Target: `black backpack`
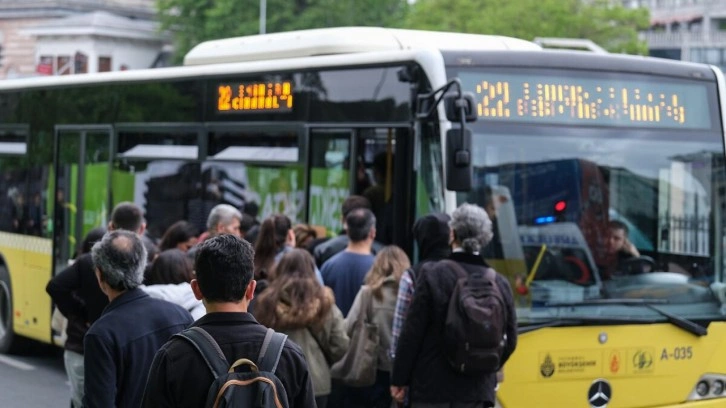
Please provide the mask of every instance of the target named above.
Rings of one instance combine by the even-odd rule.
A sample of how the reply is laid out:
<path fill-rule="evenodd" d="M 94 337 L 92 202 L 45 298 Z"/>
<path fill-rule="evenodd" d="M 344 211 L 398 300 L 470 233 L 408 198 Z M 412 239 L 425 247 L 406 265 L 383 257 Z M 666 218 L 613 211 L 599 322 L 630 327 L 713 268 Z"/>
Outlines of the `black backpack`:
<path fill-rule="evenodd" d="M 441 262 L 457 274 L 457 281 L 449 301 L 444 330 L 444 353 L 452 367 L 459 373 L 473 375 L 496 372 L 500 368 L 503 350 L 506 342 L 506 333 L 507 311 L 505 302 L 496 280 L 496 272 L 490 267 L 470 274 L 458 263 L 446 260 Z"/>
<path fill-rule="evenodd" d="M 285 390 L 281 382 L 274 374 L 287 338 L 287 335 L 268 329 L 262 345 L 258 359 L 258 365 L 246 358 L 239 359 L 230 366 L 219 346 L 209 333 L 200 327 L 192 327 L 174 335 L 190 342 L 199 352 L 216 378 L 209 389 L 205 407 L 285 408 L 289 407 Z M 246 365 L 250 370 L 241 372 L 235 370 Z"/>

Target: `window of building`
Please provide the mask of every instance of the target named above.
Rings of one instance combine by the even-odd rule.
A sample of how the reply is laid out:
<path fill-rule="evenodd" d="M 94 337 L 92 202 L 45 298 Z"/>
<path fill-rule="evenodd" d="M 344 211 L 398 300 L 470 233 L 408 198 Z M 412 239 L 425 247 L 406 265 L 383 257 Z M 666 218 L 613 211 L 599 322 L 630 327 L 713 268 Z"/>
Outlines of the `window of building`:
<path fill-rule="evenodd" d="M 36 67 L 36 72 L 43 75 L 52 75 L 54 72 L 54 56 L 45 55 L 44 56 L 40 56 L 39 61 Z"/>
<path fill-rule="evenodd" d="M 73 74 L 73 66 L 71 57 L 66 55 L 61 55 L 56 57 L 57 64 L 56 65 L 56 75 L 69 75 Z"/>
<path fill-rule="evenodd" d="M 75 63 L 75 69 L 74 73 L 79 74 L 84 73 L 88 73 L 88 56 L 85 54 L 77 51 L 74 57 Z"/>
<path fill-rule="evenodd" d="M 110 72 L 112 69 L 112 61 L 111 57 L 99 57 L 98 62 L 98 72 Z"/>

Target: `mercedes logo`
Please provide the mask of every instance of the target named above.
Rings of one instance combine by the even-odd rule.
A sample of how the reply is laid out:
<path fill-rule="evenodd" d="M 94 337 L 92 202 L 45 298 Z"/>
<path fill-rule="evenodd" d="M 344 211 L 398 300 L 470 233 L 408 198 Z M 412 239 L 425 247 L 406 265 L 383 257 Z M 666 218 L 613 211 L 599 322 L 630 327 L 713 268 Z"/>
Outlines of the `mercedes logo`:
<path fill-rule="evenodd" d="M 598 379 L 593 382 L 588 391 L 588 399 L 589 403 L 592 408 L 606 408 L 611 399 L 612 395 L 612 390 L 611 386 L 607 380 L 603 379 Z"/>

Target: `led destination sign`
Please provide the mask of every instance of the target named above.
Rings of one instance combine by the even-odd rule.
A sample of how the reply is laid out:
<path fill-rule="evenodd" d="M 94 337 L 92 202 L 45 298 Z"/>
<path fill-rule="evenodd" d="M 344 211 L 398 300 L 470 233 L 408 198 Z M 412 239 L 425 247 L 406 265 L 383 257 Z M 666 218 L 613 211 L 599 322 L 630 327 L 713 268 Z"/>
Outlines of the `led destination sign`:
<path fill-rule="evenodd" d="M 268 112 L 290 112 L 293 108 L 293 104 L 292 85 L 291 81 L 278 81 L 276 82 L 223 83 L 217 85 L 217 112 L 221 113 Z"/>
<path fill-rule="evenodd" d="M 662 79 L 655 81 L 650 77 L 641 81 L 608 77 L 598 78 L 585 78 L 528 74 L 505 74 L 481 72 L 459 72 L 464 89 L 475 93 L 479 119 L 489 120 L 565 124 L 596 125 L 628 127 L 646 127 L 680 129 L 710 129 L 712 125 L 706 86 L 700 83 L 689 84 L 668 82 Z"/>

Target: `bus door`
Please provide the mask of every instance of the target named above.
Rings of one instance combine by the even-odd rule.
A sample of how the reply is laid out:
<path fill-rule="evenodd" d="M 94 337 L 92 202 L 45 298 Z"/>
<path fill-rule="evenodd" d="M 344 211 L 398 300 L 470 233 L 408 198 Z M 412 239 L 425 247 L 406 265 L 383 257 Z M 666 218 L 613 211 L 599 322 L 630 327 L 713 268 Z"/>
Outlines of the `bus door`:
<path fill-rule="evenodd" d="M 365 196 L 370 202 L 377 219 L 377 240 L 384 244 L 397 244 L 410 253 L 412 245 L 411 227 L 413 223 L 413 200 L 415 188 L 412 169 L 413 152 L 409 127 L 377 127 L 373 128 L 331 129 L 310 129 L 309 178 L 310 182 L 309 197 L 309 219 L 312 224 L 325 225 L 330 236 L 342 230 L 340 207 L 347 196 L 353 194 Z"/>
<path fill-rule="evenodd" d="M 356 166 L 350 163 L 350 158 L 355 156 L 353 140 L 354 133 L 353 129 L 310 129 L 310 146 L 308 172 L 309 187 L 307 193 L 308 212 L 307 217 L 309 223 L 317 229 L 319 235 L 333 237 L 342 231 L 341 205 L 346 198 L 354 189 L 356 174 L 352 169 Z"/>
<path fill-rule="evenodd" d="M 110 125 L 61 125 L 55 127 L 54 186 L 53 215 L 50 219 L 53 235 L 54 274 L 67 266 L 74 256 L 86 234 L 93 228 L 105 226 L 108 216 L 111 147 L 112 129 Z"/>

